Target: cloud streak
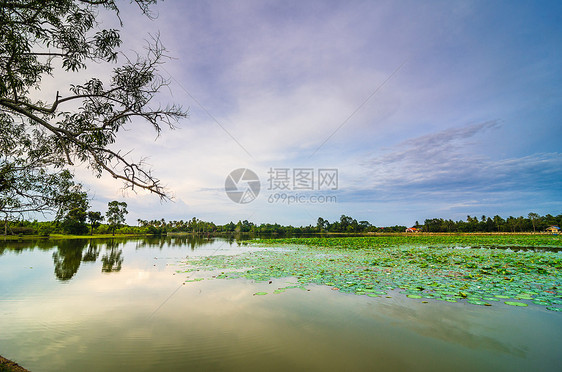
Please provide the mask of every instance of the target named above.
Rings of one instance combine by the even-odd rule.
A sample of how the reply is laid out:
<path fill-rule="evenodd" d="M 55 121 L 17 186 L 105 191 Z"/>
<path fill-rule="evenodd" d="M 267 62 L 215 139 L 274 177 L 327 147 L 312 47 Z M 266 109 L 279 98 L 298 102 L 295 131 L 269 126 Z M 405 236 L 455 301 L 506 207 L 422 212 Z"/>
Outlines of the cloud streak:
<path fill-rule="evenodd" d="M 371 158 L 361 165 L 368 170 L 370 188 L 375 195 L 391 198 L 409 197 L 414 199 L 422 196 L 426 198 L 430 195 L 438 200 L 448 194 L 455 195 L 465 194 L 471 197 L 485 198 L 488 193 L 514 192 L 551 193 L 562 190 L 562 154 L 557 152 L 545 153 L 536 153 L 525 156 L 500 159 L 489 157 L 476 146 L 479 137 L 501 127 L 497 120 L 456 128 L 450 128 L 431 134 L 407 140 L 379 155 Z"/>

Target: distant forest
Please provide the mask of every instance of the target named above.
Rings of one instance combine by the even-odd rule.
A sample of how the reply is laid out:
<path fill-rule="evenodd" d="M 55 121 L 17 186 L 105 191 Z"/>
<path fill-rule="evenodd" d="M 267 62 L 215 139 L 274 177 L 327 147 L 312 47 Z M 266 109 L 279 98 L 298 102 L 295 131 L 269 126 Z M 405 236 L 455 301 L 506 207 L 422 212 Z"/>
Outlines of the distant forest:
<path fill-rule="evenodd" d="M 358 221 L 350 216 L 342 215 L 339 220 L 331 222 L 321 217 L 317 218 L 316 225 L 296 227 L 277 224 L 256 224 L 246 220 L 219 225 L 194 218 L 188 220 L 168 221 L 164 219 L 156 220 L 146 220 L 138 219 L 136 226 L 123 225 L 114 231 L 118 234 L 142 234 L 163 235 L 169 233 L 218 234 L 233 234 L 242 233 L 270 235 L 289 235 L 331 233 L 361 234 L 381 232 L 385 233 L 404 232 L 408 226 L 399 225 L 384 227 L 378 227 L 367 221 Z M 484 216 L 478 217 L 467 216 L 466 220 L 455 221 L 438 218 L 426 219 L 422 225 L 418 221 L 412 226 L 424 232 L 542 232 L 550 226 L 562 226 L 562 214 L 555 216 L 549 214 L 542 216 L 535 213 L 529 213 L 526 218 L 522 216 L 503 218 L 499 216 L 489 217 Z M 77 229 L 75 225 L 70 231 L 64 221 L 41 222 L 21 220 L 19 221 L 4 221 L 5 225 L 3 230 L 9 235 L 42 235 L 47 236 L 51 234 L 107 234 L 111 232 L 111 226 L 97 223 L 93 227 L 83 222 L 83 228 Z"/>

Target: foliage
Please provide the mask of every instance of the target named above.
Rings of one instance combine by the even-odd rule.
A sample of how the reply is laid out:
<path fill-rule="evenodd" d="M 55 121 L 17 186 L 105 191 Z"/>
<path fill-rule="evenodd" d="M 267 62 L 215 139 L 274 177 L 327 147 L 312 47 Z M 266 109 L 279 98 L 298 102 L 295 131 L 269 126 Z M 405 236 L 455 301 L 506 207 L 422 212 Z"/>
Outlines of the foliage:
<path fill-rule="evenodd" d="M 62 223 L 63 229 L 65 233 L 76 235 L 80 235 L 88 233 L 88 228 L 86 224 L 86 219 L 87 215 L 86 211 L 80 208 L 74 208 L 69 211 L 66 215 Z"/>
<path fill-rule="evenodd" d="M 519 232 L 544 231 L 548 227 L 552 225 L 560 226 L 562 223 L 562 215 L 554 216 L 548 214 L 542 217 L 536 213 L 530 212 L 526 218 L 522 216 L 516 217 L 510 216 L 506 219 L 497 215 L 493 217 L 487 217 L 483 215 L 479 220 L 477 217 L 467 216 L 467 221 L 456 221 L 439 218 L 426 219 L 423 225 L 416 224 L 416 227 L 422 228 L 423 232 Z"/>
<path fill-rule="evenodd" d="M 99 211 L 89 211 L 87 214 L 87 218 L 90 223 L 91 227 L 91 235 L 93 235 L 93 233 L 94 229 L 100 226 L 100 222 L 103 221 L 104 217 Z"/>
<path fill-rule="evenodd" d="M 54 229 L 52 225 L 52 224 L 47 222 L 40 225 L 37 231 L 37 234 L 41 236 L 48 236 L 52 233 Z"/>
<path fill-rule="evenodd" d="M 59 196 L 59 205 L 56 221 L 62 220 L 61 225 L 65 233 L 79 235 L 87 233 L 88 229 L 86 225 L 87 211 L 89 207 L 89 203 L 87 193 L 83 191 L 81 185 L 78 184 L 73 186 L 65 193 Z"/>
<path fill-rule="evenodd" d="M 108 202 L 108 209 L 106 213 L 107 221 L 109 224 L 113 235 L 115 235 L 115 230 L 122 225 L 125 221 L 125 216 L 128 212 L 126 208 L 128 203 L 115 201 Z"/>
<path fill-rule="evenodd" d="M 0 147 L 0 212 L 7 216 L 22 216 L 32 212 L 45 212 L 58 209 L 64 201 L 63 199 L 69 189 L 75 187 L 72 175 L 66 170 L 50 172 L 42 161 L 29 161 L 10 157 L 8 148 Z"/>
<path fill-rule="evenodd" d="M 113 0 L 35 0 L 23 1 L 4 0 L 0 9 L 0 115 L 0 144 L 1 148 L 0 187 L 9 187 L 11 195 L 18 190 L 30 190 L 25 198 L 33 200 L 30 207 L 36 210 L 50 207 L 42 202 L 35 203 L 35 198 L 46 195 L 51 191 L 48 186 L 58 178 L 66 175 L 55 171 L 53 181 L 44 167 L 56 169 L 79 163 L 86 163 L 98 177 L 106 173 L 125 182 L 127 187 L 141 187 L 164 197 L 166 193 L 159 181 L 143 163 L 131 161 L 123 152 L 110 148 L 115 143 L 117 134 L 126 124 L 136 120 L 148 122 L 159 134 L 163 125 L 173 127 L 175 121 L 187 114 L 177 105 L 161 107 L 154 103 L 158 92 L 169 83 L 157 73 L 158 65 L 162 63 L 165 51 L 158 37 L 153 37 L 146 47 L 146 56 L 137 56 L 118 62 L 121 41 L 118 29 L 103 29 L 96 18 L 101 8 L 119 15 L 119 9 Z M 45 77 L 65 74 L 65 78 L 84 78 L 88 65 L 93 63 L 100 64 L 115 63 L 109 76 L 94 76 L 48 92 L 42 83 Z M 156 0 L 134 0 L 144 14 L 150 15 L 149 6 Z M 14 212 L 25 208 L 29 203 L 19 205 L 8 198 L 11 202 L 0 207 Z M 18 182 L 29 185 L 21 189 Z M 66 72 L 81 72 L 73 75 Z"/>
<path fill-rule="evenodd" d="M 163 218 L 151 220 L 137 219 L 138 226 L 127 226 L 123 227 L 99 224 L 95 223 L 93 230 L 100 234 L 115 232 L 126 234 L 138 234 L 165 235 L 169 233 L 185 233 L 205 235 L 222 235 L 243 234 L 251 236 L 272 237 L 299 237 L 308 236 L 328 238 L 339 234 L 352 235 L 366 235 L 376 237 L 370 243 L 381 244 L 386 241 L 401 244 L 405 242 L 421 242 L 425 244 L 447 244 L 453 242 L 466 246 L 518 244 L 527 241 L 530 246 L 534 245 L 533 238 L 515 235 L 508 231 L 502 231 L 494 236 L 467 237 L 463 235 L 466 229 L 471 233 L 488 233 L 478 227 L 487 226 L 487 219 L 480 220 L 471 217 L 466 221 L 451 222 L 448 226 L 459 226 L 461 231 L 455 230 L 456 237 L 438 236 L 428 236 L 428 234 L 416 234 L 408 233 L 409 236 L 387 237 L 383 239 L 380 233 L 397 234 L 402 235 L 407 227 L 399 225 L 386 227 L 376 227 L 366 221 L 358 221 L 345 215 L 333 223 L 320 217 L 316 226 L 311 225 L 298 227 L 264 223 L 259 225 L 247 220 L 227 223 L 223 225 L 201 220 L 194 217 L 187 220 L 177 220 L 167 221 Z M 548 214 L 544 216 L 534 217 L 535 229 L 542 232 L 550 225 L 562 225 L 562 215 L 554 216 Z M 494 221 L 507 221 L 518 220 L 527 222 L 521 225 L 524 232 L 533 232 L 532 220 L 523 217 L 503 219 L 497 215 Z M 429 232 L 443 232 L 440 228 L 442 219 L 432 219 L 437 221 L 434 227 L 429 228 Z M 417 223 L 413 225 L 421 228 L 422 232 L 426 232 L 426 226 Z M 55 225 L 51 233 L 60 232 Z M 550 238 L 536 237 L 540 241 Z M 463 228 L 469 225 L 473 227 L 469 229 Z M 341 230 L 343 220 L 345 229 Z M 497 232 L 495 227 L 490 232 Z M 354 232 L 350 232 L 349 226 L 355 226 L 350 229 Z M 316 240 L 310 239 L 307 244 Z M 321 240 L 325 243 L 330 240 Z M 71 197 L 67 196 L 67 202 Z M 36 231 L 38 226 L 33 227 Z"/>
<path fill-rule="evenodd" d="M 233 233 L 266 234 L 288 236 L 304 234 L 324 234 L 329 233 L 358 234 L 381 233 L 401 233 L 406 230 L 406 226 L 400 225 L 381 227 L 377 227 L 366 221 L 359 221 L 343 214 L 338 221 L 331 222 L 319 216 L 315 226 L 310 225 L 298 227 L 264 223 L 259 225 L 246 220 L 219 225 L 212 222 L 203 221 L 194 217 L 190 220 L 168 221 L 164 219 L 154 220 L 146 220 L 138 219 L 139 227 L 148 228 L 154 234 L 166 232 L 210 233 Z M 529 218 L 519 217 L 510 217 L 506 219 L 496 216 L 492 219 L 482 216 L 481 220 L 474 217 L 468 216 L 467 221 L 458 221 L 446 220 L 438 218 L 426 220 L 423 225 L 416 222 L 414 226 L 425 232 L 519 232 L 543 231 L 550 225 L 562 225 L 562 215 L 554 216 L 548 214 L 544 216 L 530 213 Z"/>

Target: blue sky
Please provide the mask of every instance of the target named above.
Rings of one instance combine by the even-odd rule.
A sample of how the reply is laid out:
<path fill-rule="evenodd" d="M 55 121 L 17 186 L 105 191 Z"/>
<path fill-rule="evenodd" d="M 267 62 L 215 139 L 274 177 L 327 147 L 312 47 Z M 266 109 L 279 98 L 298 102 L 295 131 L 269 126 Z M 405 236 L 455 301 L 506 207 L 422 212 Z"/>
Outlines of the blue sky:
<path fill-rule="evenodd" d="M 148 33 L 159 33 L 171 59 L 164 66 L 163 74 L 171 79 L 170 91 L 161 96 L 163 101 L 171 99 L 189 109 L 190 116 L 173 131 L 164 131 L 158 139 L 146 124 L 132 123 L 129 131 L 122 132 L 117 145 L 132 152 L 132 159 L 146 158 L 174 196 L 174 202 L 161 203 L 158 198 L 141 192 L 122 195 L 120 183 L 110 178 L 94 179 L 85 168 L 75 172 L 94 196 L 93 209 L 106 210 L 107 201 L 117 198 L 129 203 L 129 223 L 139 218 L 187 219 L 194 216 L 219 223 L 242 220 L 299 225 L 314 224 L 319 215 L 332 221 L 344 214 L 379 225 L 408 224 L 434 217 L 465 219 L 467 215 L 525 215 L 529 212 L 558 214 L 562 212 L 562 104 L 562 3 L 554 1 L 215 1 L 166 1 L 158 4 L 156 20 L 145 19 L 131 6 L 123 10 L 125 51 L 141 48 Z M 267 190 L 270 168 L 338 168 L 338 191 L 287 191 L 287 196 L 334 195 L 338 201 L 326 203 L 269 203 L 274 190 Z M 252 169 L 261 179 L 261 193 L 253 202 L 242 205 L 230 201 L 223 188 L 228 172 L 238 168 Z M 102 17 L 108 25 L 116 20 Z"/>

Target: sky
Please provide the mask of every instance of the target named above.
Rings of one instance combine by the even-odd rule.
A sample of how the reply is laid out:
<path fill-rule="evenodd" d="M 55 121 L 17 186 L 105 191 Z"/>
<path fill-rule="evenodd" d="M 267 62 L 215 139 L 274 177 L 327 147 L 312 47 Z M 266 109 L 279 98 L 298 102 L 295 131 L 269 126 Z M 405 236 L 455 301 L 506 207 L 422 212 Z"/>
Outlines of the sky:
<path fill-rule="evenodd" d="M 189 110 L 189 117 L 158 136 L 147 124 L 133 121 L 119 136 L 116 147 L 131 152 L 131 159 L 145 158 L 173 196 L 173 201 L 163 202 L 154 195 L 121 191 L 122 184 L 108 176 L 97 179 L 84 167 L 76 168 L 76 176 L 93 197 L 92 209 L 106 211 L 108 200 L 122 200 L 129 204 L 128 222 L 135 225 L 137 218 L 175 220 L 196 218 L 221 224 L 240 220 L 291 225 L 315 225 L 319 216 L 334 222 L 343 214 L 380 226 L 405 225 L 435 217 L 459 220 L 471 216 L 526 216 L 528 212 L 562 214 L 562 3 L 553 1 L 197 1 L 166 0 L 155 7 L 156 19 L 147 19 L 132 5 L 122 7 L 124 54 L 142 49 L 149 34 L 159 34 L 170 58 L 160 71 L 171 83 L 159 98 L 163 102 L 176 102 Z M 241 168 L 251 170 L 259 180 L 259 195 L 244 205 L 231 201 L 224 189 L 229 172 Z M 322 171 L 337 172 L 337 183 L 319 182 Z M 233 181 L 240 192 L 252 189 L 246 179 Z M 115 25 L 115 16 L 99 14 L 103 26 Z"/>

